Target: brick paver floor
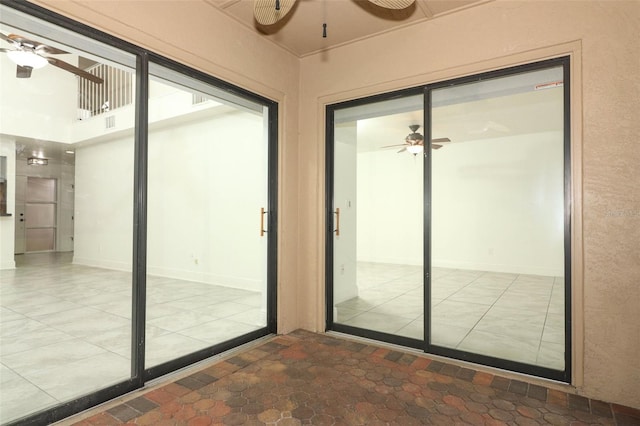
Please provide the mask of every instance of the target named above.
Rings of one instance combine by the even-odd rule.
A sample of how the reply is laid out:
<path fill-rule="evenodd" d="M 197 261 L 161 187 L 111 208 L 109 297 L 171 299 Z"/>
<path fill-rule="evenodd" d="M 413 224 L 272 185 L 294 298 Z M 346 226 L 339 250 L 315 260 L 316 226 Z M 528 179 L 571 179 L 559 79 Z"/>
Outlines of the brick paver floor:
<path fill-rule="evenodd" d="M 152 390 L 136 398 L 80 421 L 76 425 L 180 425 L 195 426 L 218 425 L 413 425 L 422 424 L 447 425 L 588 425 L 640 425 L 640 411 L 466 368 L 433 360 L 426 357 L 320 334 L 298 331 L 289 335 L 276 337 L 266 343 L 214 364 L 186 377 Z"/>

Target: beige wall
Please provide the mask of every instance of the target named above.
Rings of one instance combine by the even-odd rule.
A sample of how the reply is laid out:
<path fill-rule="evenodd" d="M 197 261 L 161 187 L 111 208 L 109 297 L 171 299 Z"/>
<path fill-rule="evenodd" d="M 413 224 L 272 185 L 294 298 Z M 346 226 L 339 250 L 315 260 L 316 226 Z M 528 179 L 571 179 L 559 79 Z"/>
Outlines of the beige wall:
<path fill-rule="evenodd" d="M 574 279 L 575 377 L 576 391 L 588 396 L 640 408 L 640 365 L 637 361 L 640 350 L 640 188 L 640 154 L 636 136 L 640 134 L 639 101 L 640 1 L 570 2 L 497 1 L 298 60 L 293 56 L 257 36 L 203 2 L 79 1 L 41 0 L 37 3 L 281 102 L 280 143 L 280 223 L 279 332 L 287 332 L 299 327 L 319 331 L 324 330 L 324 184 L 324 104 L 564 54 L 572 56 L 572 132 L 574 192 Z"/>
<path fill-rule="evenodd" d="M 594 398 L 640 407 L 640 232 L 640 152 L 638 141 L 640 130 L 639 99 L 640 53 L 640 2 L 606 1 L 564 2 L 496 1 L 491 3 L 301 59 L 300 162 L 300 258 L 299 325 L 312 330 L 322 330 L 324 318 L 322 310 L 324 297 L 323 254 L 324 189 L 323 184 L 323 112 L 324 104 L 566 54 L 572 56 L 572 120 L 574 236 L 573 275 L 575 391 Z"/>

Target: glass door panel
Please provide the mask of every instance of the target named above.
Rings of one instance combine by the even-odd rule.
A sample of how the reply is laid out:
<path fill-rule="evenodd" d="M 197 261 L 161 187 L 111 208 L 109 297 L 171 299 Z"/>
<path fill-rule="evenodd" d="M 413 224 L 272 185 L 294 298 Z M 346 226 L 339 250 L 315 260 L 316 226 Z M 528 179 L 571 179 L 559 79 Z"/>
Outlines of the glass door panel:
<path fill-rule="evenodd" d="M 565 212 L 564 207 L 564 95 L 562 66 L 432 90 L 431 133 L 448 137 L 452 141 L 431 152 L 431 320 L 430 341 L 432 345 L 490 357 L 564 371 Z"/>
<path fill-rule="evenodd" d="M 423 304 L 423 160 L 422 127 L 423 121 L 422 94 L 374 103 L 334 110 L 333 144 L 333 203 L 332 218 L 334 229 L 332 236 L 332 319 L 334 323 L 353 328 L 422 340 L 424 327 Z"/>
<path fill-rule="evenodd" d="M 234 99 L 215 87 L 152 64 L 149 100 L 149 171 L 147 302 L 147 330 L 146 367 L 152 367 L 266 327 L 267 323 L 267 286 L 268 190 L 268 131 L 267 108 L 240 98 Z"/>
<path fill-rule="evenodd" d="M 126 103 L 115 103 L 112 88 L 121 83 L 118 93 L 132 94 L 136 89 L 119 78 L 134 76 L 135 58 L 109 46 L 1 6 L 0 32 L 32 45 L 49 47 L 35 49 L 67 65 L 55 66 L 43 59 L 33 67 L 16 64 L 5 54 L 0 55 L 0 100 L 3 118 L 0 123 L 0 144 L 10 146 L 15 153 L 16 206 L 17 240 L 27 240 L 26 251 L 50 251 L 45 253 L 26 253 L 15 256 L 16 269 L 2 277 L 2 333 L 0 403 L 0 423 L 4 424 L 55 406 L 73 406 L 80 399 L 131 379 L 132 246 L 134 126 L 135 106 L 130 95 Z M 66 238 L 74 241 L 73 251 L 54 251 L 61 233 L 60 220 L 64 212 L 64 221 L 74 221 Z M 65 205 L 64 193 L 75 194 L 74 202 Z M 1 48 L 16 49 L 16 45 L 3 40 Z M 110 109 L 100 109 L 108 101 L 112 102 Z M 29 158 L 42 159 L 33 165 Z"/>

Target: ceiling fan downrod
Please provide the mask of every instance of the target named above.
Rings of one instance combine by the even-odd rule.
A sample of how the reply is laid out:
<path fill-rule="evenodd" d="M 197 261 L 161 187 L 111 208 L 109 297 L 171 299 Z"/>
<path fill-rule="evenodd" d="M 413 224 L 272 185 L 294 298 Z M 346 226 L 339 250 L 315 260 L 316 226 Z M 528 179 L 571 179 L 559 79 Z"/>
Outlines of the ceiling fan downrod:
<path fill-rule="evenodd" d="M 323 23 L 323 31 L 322 36 L 323 38 L 327 38 L 327 24 L 325 23 Z"/>
<path fill-rule="evenodd" d="M 276 0 L 275 5 L 275 10 L 279 11 L 280 9 L 280 0 Z"/>

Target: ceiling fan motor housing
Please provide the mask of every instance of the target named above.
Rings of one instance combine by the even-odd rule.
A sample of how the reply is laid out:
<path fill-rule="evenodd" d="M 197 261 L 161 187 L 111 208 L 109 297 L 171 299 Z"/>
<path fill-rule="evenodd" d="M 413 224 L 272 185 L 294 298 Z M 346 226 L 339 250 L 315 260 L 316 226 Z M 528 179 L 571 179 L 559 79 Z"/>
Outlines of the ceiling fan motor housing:
<path fill-rule="evenodd" d="M 422 144 L 424 138 L 421 134 L 417 133 L 414 132 L 406 136 L 405 141 L 411 145 Z"/>

